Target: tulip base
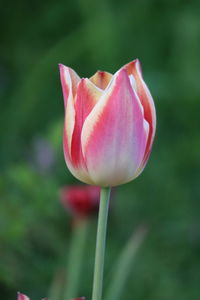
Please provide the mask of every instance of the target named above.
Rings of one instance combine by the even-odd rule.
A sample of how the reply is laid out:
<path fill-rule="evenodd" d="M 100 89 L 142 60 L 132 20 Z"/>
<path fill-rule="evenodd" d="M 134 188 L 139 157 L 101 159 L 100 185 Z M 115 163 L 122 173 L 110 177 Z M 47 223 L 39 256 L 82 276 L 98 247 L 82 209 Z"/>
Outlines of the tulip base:
<path fill-rule="evenodd" d="M 110 194 L 110 188 L 101 188 L 100 203 L 98 221 L 97 233 L 96 246 L 96 252 L 95 257 L 94 274 L 93 285 L 92 300 L 101 300 L 102 298 L 103 277 L 104 263 L 105 246 L 106 242 L 107 221 L 108 215 L 109 206 Z"/>

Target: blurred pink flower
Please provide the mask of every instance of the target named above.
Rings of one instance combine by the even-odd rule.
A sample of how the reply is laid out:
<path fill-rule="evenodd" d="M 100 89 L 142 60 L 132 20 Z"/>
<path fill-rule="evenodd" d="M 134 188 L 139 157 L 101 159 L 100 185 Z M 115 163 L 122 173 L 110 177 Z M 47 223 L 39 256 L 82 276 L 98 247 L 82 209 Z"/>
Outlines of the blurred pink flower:
<path fill-rule="evenodd" d="M 72 212 L 73 215 L 79 217 L 88 217 L 98 212 L 99 204 L 100 192 L 100 188 L 95 186 L 83 185 L 74 185 L 70 186 L 67 186 L 62 188 L 60 194 L 61 201 L 66 209 Z"/>
<path fill-rule="evenodd" d="M 30 300 L 30 298 L 23 294 L 18 292 L 18 300 Z M 49 300 L 47 298 L 43 298 L 42 300 Z"/>
<path fill-rule="evenodd" d="M 19 293 L 18 294 L 18 300 L 30 300 L 30 298 L 23 294 Z M 80 298 L 75 298 L 71 300 L 85 300 L 85 297 L 78 297 Z M 47 298 L 43 298 L 42 300 L 49 300 Z M 52 298 L 51 300 L 53 300 Z"/>
<path fill-rule="evenodd" d="M 60 64 L 60 74 L 64 100 L 65 111 L 64 134 L 64 153 L 67 166 L 73 175 L 80 180 L 86 183 L 101 186 L 114 186 L 129 182 L 138 176 L 143 170 L 146 164 L 150 154 L 154 138 L 156 125 L 156 114 L 153 100 L 148 88 L 143 79 L 139 60 L 136 59 L 121 68 L 113 75 L 107 72 L 98 71 L 90 78 L 80 78 L 75 71 L 68 67 Z"/>
<path fill-rule="evenodd" d="M 19 293 L 18 294 L 18 300 L 30 300 L 26 295 Z"/>

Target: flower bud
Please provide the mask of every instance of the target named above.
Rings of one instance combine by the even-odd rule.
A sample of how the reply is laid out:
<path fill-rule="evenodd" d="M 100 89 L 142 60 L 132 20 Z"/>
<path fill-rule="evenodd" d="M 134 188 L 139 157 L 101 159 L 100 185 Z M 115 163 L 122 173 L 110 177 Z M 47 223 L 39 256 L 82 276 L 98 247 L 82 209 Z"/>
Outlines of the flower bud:
<path fill-rule="evenodd" d="M 139 60 L 134 60 L 123 67 L 113 75 L 107 72 L 99 71 L 90 78 L 81 78 L 70 68 L 60 64 L 60 74 L 63 93 L 65 110 L 64 133 L 63 141 L 66 164 L 73 175 L 80 180 L 86 183 L 104 187 L 109 186 L 114 186 L 129 182 L 138 176 L 142 171 L 146 164 L 150 154 L 154 138 L 156 125 L 156 117 L 154 103 L 150 93 L 143 79 L 141 70 Z"/>

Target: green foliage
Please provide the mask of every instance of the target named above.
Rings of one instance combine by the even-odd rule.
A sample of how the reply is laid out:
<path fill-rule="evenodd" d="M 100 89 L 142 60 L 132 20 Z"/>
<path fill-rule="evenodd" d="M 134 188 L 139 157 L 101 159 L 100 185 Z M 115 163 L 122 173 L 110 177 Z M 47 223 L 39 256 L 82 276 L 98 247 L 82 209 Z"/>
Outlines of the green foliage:
<path fill-rule="evenodd" d="M 0 67 L 0 84 L 1 109 L 0 122 L 1 134 L 0 157 L 0 276 L 1 298 L 8 300 L 15 299 L 17 290 L 25 292 L 33 298 L 38 299 L 47 294 L 54 274 L 62 266 L 67 252 L 70 239 L 70 218 L 62 208 L 59 202 L 59 190 L 61 186 L 77 182 L 66 169 L 62 151 L 62 140 L 63 104 L 57 64 L 61 62 L 72 67 L 83 77 L 89 77 L 98 69 L 114 72 L 121 66 L 137 56 L 141 61 L 145 79 L 150 88 L 157 107 L 158 126 L 154 148 L 146 170 L 136 181 L 116 189 L 109 220 L 108 239 L 106 257 L 106 274 L 108 273 L 127 239 L 138 224 L 145 223 L 150 229 L 146 240 L 137 258 L 123 298 L 127 300 L 172 300 L 199 300 L 200 257 L 199 188 L 200 175 L 199 170 L 200 129 L 199 116 L 200 105 L 199 96 L 200 92 L 199 75 L 200 31 L 199 2 L 175 0 L 97 1 L 82 0 L 68 1 L 3 1 L 0 14 L 1 36 Z M 96 224 L 93 224 L 88 242 L 88 250 L 85 256 L 81 292 L 90 300 Z M 48 159 L 45 166 L 40 158 L 41 151 L 47 151 Z"/>

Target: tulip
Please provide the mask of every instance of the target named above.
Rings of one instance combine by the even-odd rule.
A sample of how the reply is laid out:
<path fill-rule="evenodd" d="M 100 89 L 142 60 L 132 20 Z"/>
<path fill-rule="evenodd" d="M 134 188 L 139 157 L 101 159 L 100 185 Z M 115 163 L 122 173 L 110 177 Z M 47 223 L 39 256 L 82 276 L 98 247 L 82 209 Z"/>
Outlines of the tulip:
<path fill-rule="evenodd" d="M 18 300 L 30 300 L 28 296 L 27 298 L 27 296 L 23 294 L 18 292 Z M 44 298 L 41 300 L 49 300 L 45 298 Z"/>
<path fill-rule="evenodd" d="M 136 59 L 122 67 L 113 75 L 107 72 L 98 71 L 90 78 L 80 78 L 75 71 L 68 67 L 60 64 L 60 75 L 64 99 L 65 115 L 63 140 L 65 161 L 69 169 L 74 176 L 85 183 L 102 187 L 101 191 L 96 244 L 95 264 L 94 269 L 92 300 L 102 300 L 103 274 L 107 221 L 111 187 L 126 183 L 137 177 L 143 170 L 148 160 L 151 150 L 155 134 L 156 122 L 156 114 L 153 100 L 149 91 L 143 79 L 139 60 Z"/>
<path fill-rule="evenodd" d="M 18 300 L 30 300 L 26 295 L 19 293 L 18 294 Z"/>
<path fill-rule="evenodd" d="M 30 300 L 29 297 L 26 296 L 26 295 L 19 293 L 18 294 L 18 300 Z M 71 300 L 85 300 L 85 297 L 78 297 L 80 298 L 75 298 Z M 45 298 L 43 299 L 41 300 L 49 300 Z"/>
<path fill-rule="evenodd" d="M 143 79 L 140 64 L 138 58 L 121 68 L 113 75 L 107 72 L 98 71 L 90 78 L 80 78 L 75 71 L 70 68 L 60 64 L 60 74 L 65 106 L 64 136 L 63 140 L 65 161 L 69 169 L 74 176 L 80 180 L 86 183 L 103 187 L 114 186 L 126 183 L 134 179 L 141 173 L 145 166 L 149 157 L 154 139 L 156 123 L 156 117 L 154 103 L 151 95 Z"/>
<path fill-rule="evenodd" d="M 88 217 L 98 212 L 99 205 L 100 189 L 100 188 L 95 186 L 79 185 L 70 186 L 62 187 L 61 192 L 61 201 L 66 209 L 72 212 L 72 214 L 76 217 Z"/>

